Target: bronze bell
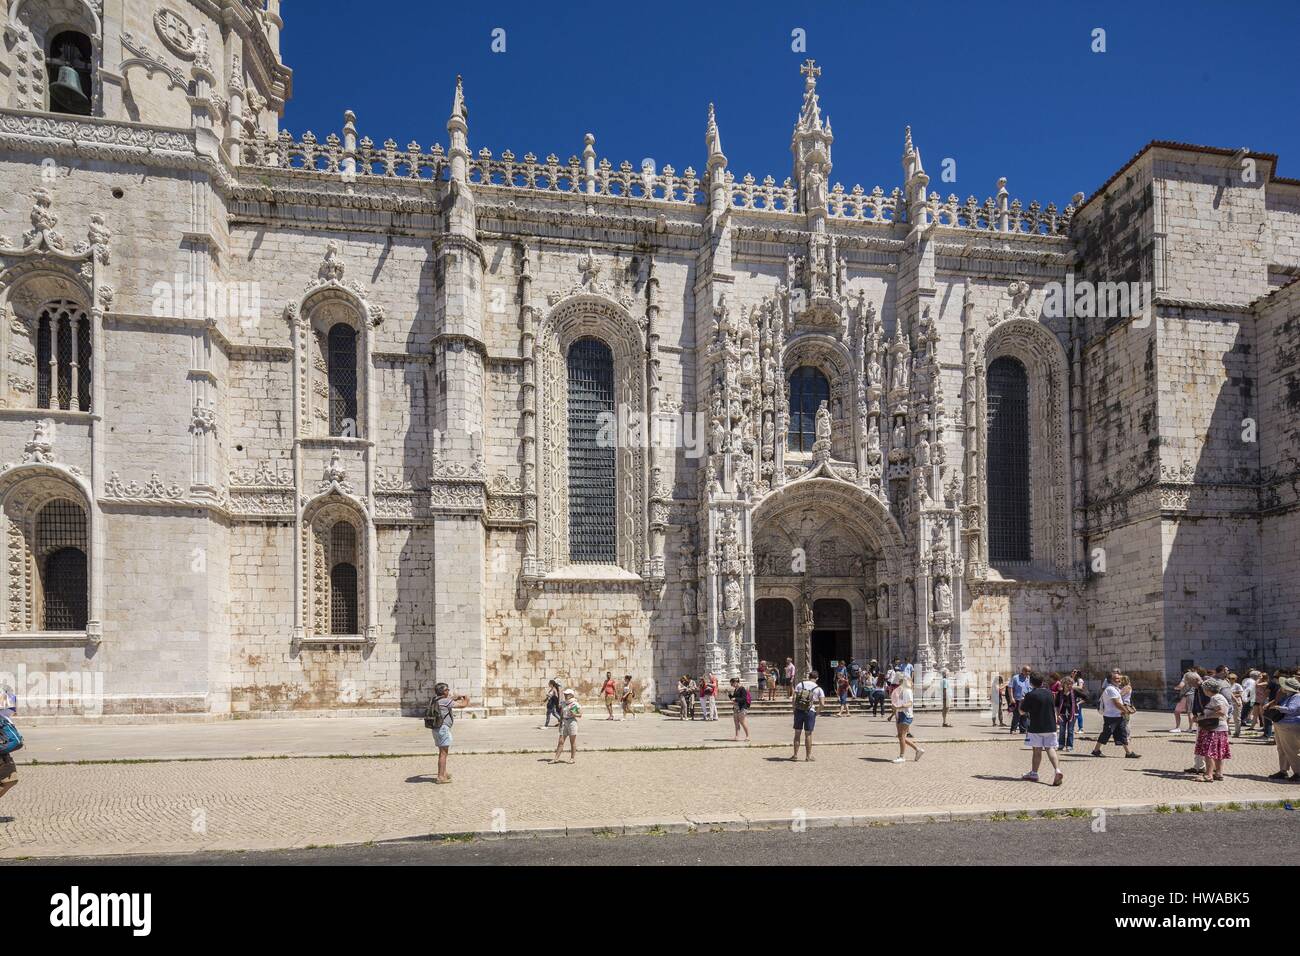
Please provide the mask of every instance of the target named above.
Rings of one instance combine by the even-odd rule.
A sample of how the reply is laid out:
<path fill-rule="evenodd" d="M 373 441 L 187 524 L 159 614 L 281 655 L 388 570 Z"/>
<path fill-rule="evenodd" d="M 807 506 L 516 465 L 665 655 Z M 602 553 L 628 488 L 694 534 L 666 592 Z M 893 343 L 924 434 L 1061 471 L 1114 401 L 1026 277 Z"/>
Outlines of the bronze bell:
<path fill-rule="evenodd" d="M 80 115 L 88 115 L 90 110 L 90 101 L 82 87 L 81 78 L 74 67 L 65 63 L 59 67 L 57 79 L 50 85 L 50 102 L 53 111 Z"/>

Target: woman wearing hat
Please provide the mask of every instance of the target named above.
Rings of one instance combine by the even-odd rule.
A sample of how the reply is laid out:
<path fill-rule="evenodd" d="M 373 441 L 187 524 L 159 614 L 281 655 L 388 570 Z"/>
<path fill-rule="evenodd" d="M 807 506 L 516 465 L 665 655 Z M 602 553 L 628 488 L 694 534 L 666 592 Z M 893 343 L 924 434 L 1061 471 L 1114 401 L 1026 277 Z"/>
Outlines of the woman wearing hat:
<path fill-rule="evenodd" d="M 562 693 L 563 699 L 561 706 L 561 719 L 559 727 L 559 737 L 553 763 L 561 763 L 561 754 L 567 737 L 570 743 L 571 763 L 576 763 L 576 742 L 578 722 L 581 716 L 581 710 L 576 698 L 575 692 L 570 688 L 565 688 Z"/>
<path fill-rule="evenodd" d="M 1279 678 L 1279 687 L 1276 701 L 1269 709 L 1279 761 L 1279 772 L 1273 775 L 1271 779 L 1287 779 L 1287 771 L 1291 772 L 1290 783 L 1300 783 L 1300 679 L 1294 675 Z"/>
<path fill-rule="evenodd" d="M 1228 717 L 1231 709 L 1224 693 L 1228 685 L 1224 680 L 1211 677 L 1202 681 L 1201 688 L 1206 699 L 1198 723 L 1199 727 L 1194 754 L 1203 758 L 1205 764 L 1201 782 L 1223 781 L 1223 763 L 1231 757 Z"/>

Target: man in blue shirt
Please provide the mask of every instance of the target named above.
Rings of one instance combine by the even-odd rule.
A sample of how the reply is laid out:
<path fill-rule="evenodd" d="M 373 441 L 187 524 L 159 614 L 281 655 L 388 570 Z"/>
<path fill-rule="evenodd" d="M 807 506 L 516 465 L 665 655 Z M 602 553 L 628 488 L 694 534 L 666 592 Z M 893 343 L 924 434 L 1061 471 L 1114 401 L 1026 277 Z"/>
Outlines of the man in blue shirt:
<path fill-rule="evenodd" d="M 1014 707 L 1011 715 L 1012 719 L 1009 733 L 1025 732 L 1028 725 L 1027 718 L 1020 713 L 1020 705 L 1031 689 L 1030 677 L 1031 671 L 1030 666 L 1026 665 L 1020 669 L 1019 673 L 1013 676 L 1010 682 L 1014 703 Z"/>

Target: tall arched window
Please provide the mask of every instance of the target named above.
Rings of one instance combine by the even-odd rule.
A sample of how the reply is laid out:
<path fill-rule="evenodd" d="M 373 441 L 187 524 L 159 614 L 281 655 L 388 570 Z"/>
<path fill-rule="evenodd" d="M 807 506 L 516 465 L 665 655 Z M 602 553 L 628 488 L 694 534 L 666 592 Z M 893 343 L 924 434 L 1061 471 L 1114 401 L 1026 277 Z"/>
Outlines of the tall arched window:
<path fill-rule="evenodd" d="M 92 113 L 92 48 L 90 39 L 84 34 L 76 31 L 63 31 L 55 36 L 50 43 L 46 63 L 48 74 L 49 106 L 50 112 L 87 116 Z"/>
<path fill-rule="evenodd" d="M 329 435 L 334 436 L 359 437 L 359 430 L 357 424 L 357 366 L 356 331 L 349 324 L 340 322 L 330 328 L 328 337 Z"/>
<path fill-rule="evenodd" d="M 1030 463 L 1028 401 L 1028 377 L 1024 366 L 1015 358 L 1004 356 L 994 360 L 987 369 L 987 480 L 989 561 L 994 562 L 1029 562 L 1031 555 L 1030 514 Z"/>
<path fill-rule="evenodd" d="M 598 339 L 584 338 L 570 346 L 567 358 L 568 382 L 568 453 L 569 545 L 570 561 L 577 563 L 615 563 L 617 559 L 615 535 L 616 519 L 616 481 L 614 411 L 614 363 L 610 348 Z"/>
<path fill-rule="evenodd" d="M 353 635 L 358 633 L 358 600 L 357 541 L 356 529 L 347 521 L 339 520 L 332 526 L 330 534 L 330 633 L 334 635 Z"/>
<path fill-rule="evenodd" d="M 816 415 L 821 402 L 829 402 L 830 390 L 828 380 L 817 368 L 802 365 L 791 374 L 789 382 L 789 404 L 788 449 L 794 451 L 811 452 L 816 439 Z"/>
<path fill-rule="evenodd" d="M 91 345 L 90 322 L 84 310 L 72 302 L 58 301 L 49 304 L 42 311 L 38 320 L 36 351 L 37 403 L 38 408 L 91 411 Z"/>
<path fill-rule="evenodd" d="M 86 629 L 88 613 L 88 583 L 86 545 L 86 518 L 84 510 L 72 500 L 56 499 L 45 505 L 37 515 L 35 534 L 36 541 L 35 556 L 40 579 L 41 609 L 41 629 L 47 631 L 82 631 Z"/>

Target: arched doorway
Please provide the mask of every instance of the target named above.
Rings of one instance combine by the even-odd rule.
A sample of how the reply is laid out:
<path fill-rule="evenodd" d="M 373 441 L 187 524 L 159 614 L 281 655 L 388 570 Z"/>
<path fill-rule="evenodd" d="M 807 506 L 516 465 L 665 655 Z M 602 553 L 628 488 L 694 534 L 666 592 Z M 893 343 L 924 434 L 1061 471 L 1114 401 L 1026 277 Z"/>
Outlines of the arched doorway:
<path fill-rule="evenodd" d="M 800 674 L 814 667 L 824 687 L 833 688 L 833 661 L 870 659 L 872 649 L 887 645 L 901 622 L 892 616 L 892 601 L 879 602 L 879 591 L 892 585 L 901 555 L 901 536 L 883 504 L 849 482 L 819 477 L 796 480 L 763 500 L 755 510 L 752 535 L 755 567 L 755 643 L 760 659 L 793 657 Z"/>

